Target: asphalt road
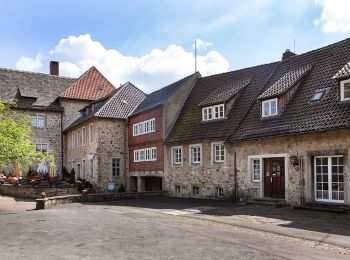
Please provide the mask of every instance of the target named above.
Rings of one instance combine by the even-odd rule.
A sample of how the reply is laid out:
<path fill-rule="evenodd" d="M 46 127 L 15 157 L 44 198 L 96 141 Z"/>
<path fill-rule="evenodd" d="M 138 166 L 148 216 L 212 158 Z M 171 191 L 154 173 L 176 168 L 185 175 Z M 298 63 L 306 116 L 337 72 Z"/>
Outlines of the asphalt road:
<path fill-rule="evenodd" d="M 344 255 L 328 250 L 322 250 L 290 240 L 272 235 L 265 235 L 225 225 L 213 223 L 185 217 L 180 214 L 167 214 L 172 211 L 179 212 L 177 206 L 169 204 L 165 208 L 163 202 L 161 209 L 157 210 L 157 204 L 147 199 L 146 204 L 152 205 L 149 210 L 146 206 L 140 207 L 136 205 L 143 205 L 142 200 L 138 200 L 136 204 L 127 201 L 104 204 L 105 203 L 89 204 L 71 204 L 40 211 L 20 211 L 16 212 L 0 211 L 0 259 L 349 259 L 349 255 Z"/>

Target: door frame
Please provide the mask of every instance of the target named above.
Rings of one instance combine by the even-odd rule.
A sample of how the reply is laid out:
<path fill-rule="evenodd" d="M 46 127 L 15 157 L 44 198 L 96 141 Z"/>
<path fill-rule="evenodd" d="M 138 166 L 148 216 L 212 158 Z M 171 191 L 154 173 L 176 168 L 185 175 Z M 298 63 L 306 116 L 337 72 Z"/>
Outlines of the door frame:
<path fill-rule="evenodd" d="M 270 158 L 284 158 L 285 170 L 285 200 L 288 201 L 289 201 L 288 192 L 289 168 L 288 159 L 288 154 L 284 153 L 282 154 L 266 154 L 252 155 L 248 156 L 248 165 L 250 169 L 251 165 L 250 167 L 250 163 L 252 159 L 260 159 L 261 166 L 261 170 L 260 175 L 261 173 L 260 180 L 260 195 L 259 193 L 260 198 L 263 198 L 264 196 L 264 177 L 263 172 L 264 170 L 263 159 Z M 251 170 L 249 170 L 249 173 L 251 173 Z"/>

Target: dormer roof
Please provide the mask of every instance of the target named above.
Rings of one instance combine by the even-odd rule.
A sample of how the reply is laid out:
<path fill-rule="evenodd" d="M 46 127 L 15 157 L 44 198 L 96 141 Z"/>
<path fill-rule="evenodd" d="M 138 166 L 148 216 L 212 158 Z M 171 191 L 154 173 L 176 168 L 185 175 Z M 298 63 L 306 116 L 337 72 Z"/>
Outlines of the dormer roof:
<path fill-rule="evenodd" d="M 261 100 L 266 99 L 267 99 L 279 96 L 286 92 L 286 91 L 292 87 L 299 81 L 312 69 L 312 65 L 306 65 L 295 69 L 289 70 L 285 75 L 272 85 L 257 98 Z"/>
<path fill-rule="evenodd" d="M 244 79 L 242 80 L 229 82 L 219 87 L 211 94 L 198 104 L 202 107 L 214 105 L 221 103 L 224 103 L 231 99 L 234 96 L 243 89 L 250 83 L 251 79 L 249 77 L 248 79 Z"/>
<path fill-rule="evenodd" d="M 350 60 L 346 65 L 333 76 L 333 79 L 340 80 L 348 78 L 350 78 Z"/>

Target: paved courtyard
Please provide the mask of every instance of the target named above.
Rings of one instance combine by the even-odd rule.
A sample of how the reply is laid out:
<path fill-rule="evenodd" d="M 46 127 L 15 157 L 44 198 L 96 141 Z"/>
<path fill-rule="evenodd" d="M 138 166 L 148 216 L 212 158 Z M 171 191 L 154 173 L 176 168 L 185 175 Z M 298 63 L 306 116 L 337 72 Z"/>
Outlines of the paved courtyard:
<path fill-rule="evenodd" d="M 350 259 L 350 243 L 347 244 L 349 215 L 297 210 L 287 208 L 277 209 L 267 207 L 201 200 L 186 200 L 165 198 L 128 200 L 106 203 L 84 204 L 68 204 L 41 211 L 30 210 L 34 207 L 32 202 L 11 200 L 0 196 L 0 243 L 1 259 Z M 302 234 L 310 235 L 310 239 L 299 238 Z M 339 238 L 343 238 L 343 246 L 337 243 Z M 11 209 L 11 204 L 21 203 Z M 327 241 L 330 236 L 333 240 Z M 293 233 L 288 234 L 287 230 Z"/>

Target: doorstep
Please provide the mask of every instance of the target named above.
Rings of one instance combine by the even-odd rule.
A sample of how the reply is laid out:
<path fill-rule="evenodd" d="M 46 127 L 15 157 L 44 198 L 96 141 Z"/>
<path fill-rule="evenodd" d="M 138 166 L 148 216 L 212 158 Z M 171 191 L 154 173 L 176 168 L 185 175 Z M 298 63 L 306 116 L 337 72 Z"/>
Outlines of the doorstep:
<path fill-rule="evenodd" d="M 252 200 L 251 200 L 246 203 L 251 204 L 260 205 L 271 206 L 277 208 L 284 207 L 288 207 L 289 205 L 286 201 L 285 199 L 267 198 L 257 198 Z"/>
<path fill-rule="evenodd" d="M 336 213 L 341 214 L 350 212 L 350 207 L 347 205 L 342 204 L 324 203 L 320 203 L 315 202 L 311 203 L 307 203 L 303 205 L 299 206 L 294 206 L 294 208 L 299 209 L 313 210 L 318 211 L 322 211 Z"/>

